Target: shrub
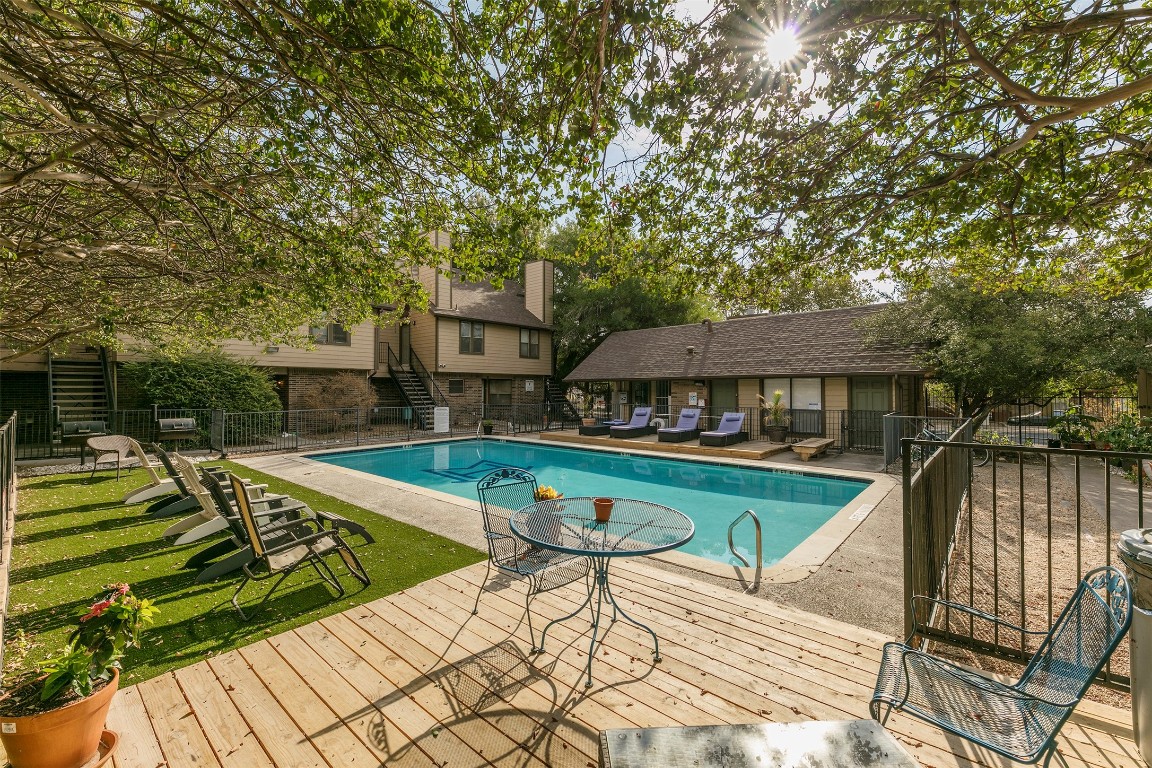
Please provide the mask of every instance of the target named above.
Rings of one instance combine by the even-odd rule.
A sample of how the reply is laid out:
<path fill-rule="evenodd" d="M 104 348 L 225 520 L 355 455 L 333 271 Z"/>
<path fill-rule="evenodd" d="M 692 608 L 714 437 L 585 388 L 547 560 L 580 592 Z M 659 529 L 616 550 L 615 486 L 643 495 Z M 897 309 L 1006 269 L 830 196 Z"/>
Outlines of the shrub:
<path fill-rule="evenodd" d="M 280 411 L 282 404 L 268 375 L 264 370 L 230 357 L 219 350 L 176 359 L 156 358 L 147 361 L 127 363 L 119 374 L 124 387 L 136 390 L 143 401 L 166 408 L 219 409 L 234 412 L 263 411 Z"/>
<path fill-rule="evenodd" d="M 294 393 L 292 407 L 301 410 L 368 408 L 376 406 L 377 398 L 374 388 L 363 374 L 352 371 L 341 371 L 331 376 L 314 380 L 301 389 L 298 395 Z"/>

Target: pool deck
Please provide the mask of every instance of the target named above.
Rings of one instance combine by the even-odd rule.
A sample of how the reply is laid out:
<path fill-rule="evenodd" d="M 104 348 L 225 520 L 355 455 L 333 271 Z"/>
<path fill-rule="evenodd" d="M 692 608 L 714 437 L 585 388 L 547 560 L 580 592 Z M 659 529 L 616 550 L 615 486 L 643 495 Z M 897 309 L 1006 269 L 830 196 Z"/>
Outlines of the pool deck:
<path fill-rule="evenodd" d="M 656 435 L 648 435 L 629 439 L 613 438 L 605 436 L 582 436 L 575 430 L 543 432 L 538 435 L 541 441 L 563 443 L 591 447 L 603 447 L 627 450 L 645 450 L 691 457 L 716 457 L 749 460 L 761 460 L 777 454 L 787 452 L 791 453 L 789 445 L 765 441 L 747 441 L 724 447 L 700 446 L 694 441 L 678 443 L 659 442 Z"/>
<path fill-rule="evenodd" d="M 473 599 L 486 574 L 484 564 L 467 567 L 409 589 L 122 690 L 115 697 L 107 725 L 121 735 L 116 768 L 259 768 L 371 766 L 477 768 L 584 768 L 599 765 L 599 731 L 616 728 L 855 719 L 866 718 L 885 635 L 664 572 L 636 560 L 613 564 L 613 590 L 626 610 L 653 626 L 661 641 L 662 662 L 653 664 L 649 636 L 623 621 L 613 625 L 596 651 L 591 689 L 583 686 L 589 621 L 585 614 L 552 629 L 546 654 L 532 656 L 524 614 L 524 586 L 495 577 L 482 597 L 479 615 L 472 616 Z M 1140 764 L 1128 712 L 1085 700 L 1060 733 L 1059 748 L 1071 768 L 1131 768 Z M 886 725 L 921 765 L 931 768 L 1006 768 L 1013 763 L 897 712 Z M 537 619 L 558 616 L 576 607 L 581 591 L 574 585 L 537 596 L 532 609 Z M 312 576 L 306 570 L 292 580 L 297 583 Z"/>

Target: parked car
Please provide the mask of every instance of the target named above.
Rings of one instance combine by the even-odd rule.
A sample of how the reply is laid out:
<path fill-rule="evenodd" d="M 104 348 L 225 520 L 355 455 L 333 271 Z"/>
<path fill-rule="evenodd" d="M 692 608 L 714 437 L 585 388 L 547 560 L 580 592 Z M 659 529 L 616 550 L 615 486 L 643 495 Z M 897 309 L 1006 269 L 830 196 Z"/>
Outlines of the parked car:
<path fill-rule="evenodd" d="M 1030 414 L 1010 417 L 1007 420 L 1007 424 L 1012 425 L 1048 426 L 1050 420 L 1061 416 L 1066 412 L 1063 410 L 1054 410 L 1051 415 L 1039 410 Z"/>

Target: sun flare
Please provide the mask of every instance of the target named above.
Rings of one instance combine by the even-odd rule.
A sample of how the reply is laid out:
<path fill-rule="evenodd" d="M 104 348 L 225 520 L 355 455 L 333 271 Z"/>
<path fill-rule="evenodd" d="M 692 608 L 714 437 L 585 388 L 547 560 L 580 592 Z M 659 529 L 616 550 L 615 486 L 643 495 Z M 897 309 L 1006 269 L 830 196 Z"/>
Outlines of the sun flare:
<path fill-rule="evenodd" d="M 771 63 L 778 66 L 793 60 L 798 56 L 801 50 L 801 46 L 795 30 L 788 26 L 782 26 L 767 35 L 764 41 L 764 49 Z"/>

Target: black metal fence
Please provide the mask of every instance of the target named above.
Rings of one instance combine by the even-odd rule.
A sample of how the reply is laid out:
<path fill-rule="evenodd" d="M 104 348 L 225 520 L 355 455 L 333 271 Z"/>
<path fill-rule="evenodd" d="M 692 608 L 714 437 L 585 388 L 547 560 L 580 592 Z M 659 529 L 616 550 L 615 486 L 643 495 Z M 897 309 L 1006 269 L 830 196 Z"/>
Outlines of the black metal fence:
<path fill-rule="evenodd" d="M 1144 526 L 1149 481 L 1140 470 L 1140 462 L 1152 457 L 1148 454 L 1011 445 L 990 446 L 966 440 L 915 441 L 923 466 L 907 452 L 904 459 L 905 625 L 910 630 L 912 616 L 909 601 L 916 594 L 972 606 L 1031 631 L 1047 631 L 1084 574 L 1096 566 L 1112 564 L 1119 531 Z M 1011 674 L 1036 651 L 1039 640 L 944 608 L 931 615 L 917 616 L 926 638 L 942 643 L 959 659 Z M 1128 646 L 1122 644 L 1101 676 L 1103 682 L 1118 688 L 1129 687 Z M 972 459 L 991 449 L 994 460 L 977 467 Z"/>
<path fill-rule="evenodd" d="M 979 433 L 991 440 L 993 435 L 1016 444 L 1045 446 L 1057 436 L 1048 428 L 1049 420 L 1075 406 L 1083 414 L 1099 419 L 1100 424 L 1107 424 L 1122 414 L 1137 413 L 1137 398 L 1125 395 L 1095 394 L 1079 394 L 1065 397 L 1036 397 L 994 407 L 979 428 Z M 926 396 L 927 414 L 937 416 L 957 415 L 958 411 L 953 398 L 941 396 L 929 390 Z"/>
<path fill-rule="evenodd" d="M 15 414 L 16 459 L 41 459 L 75 457 L 81 454 L 82 442 L 62 440 L 60 424 L 72 421 L 86 421 L 90 419 L 89 414 L 57 408 L 37 411 L 21 411 Z M 208 409 L 154 408 L 112 411 L 106 422 L 109 433 L 129 436 L 144 443 L 155 442 L 158 435 L 158 420 L 172 418 L 193 418 L 197 425 L 197 432 L 177 444 L 183 449 L 203 449 L 209 447 L 212 411 Z"/>

